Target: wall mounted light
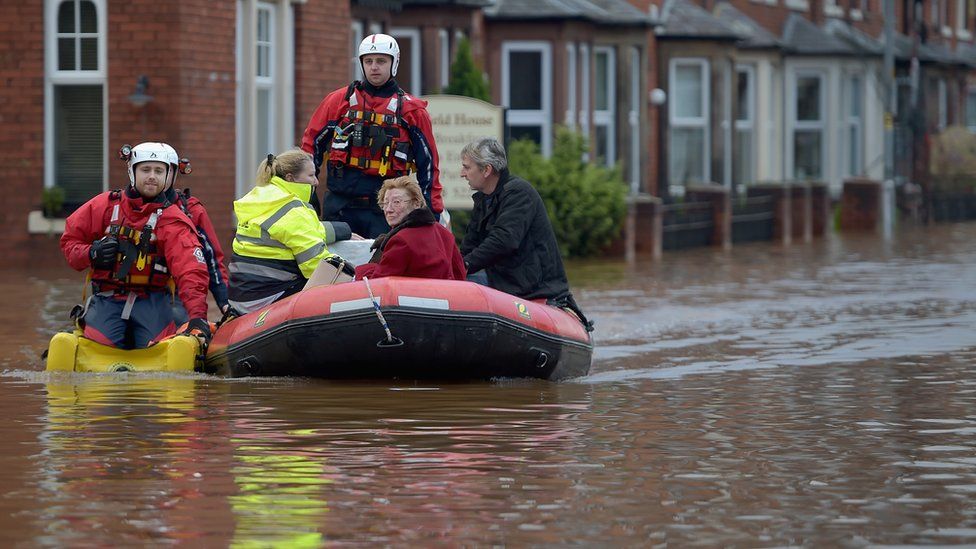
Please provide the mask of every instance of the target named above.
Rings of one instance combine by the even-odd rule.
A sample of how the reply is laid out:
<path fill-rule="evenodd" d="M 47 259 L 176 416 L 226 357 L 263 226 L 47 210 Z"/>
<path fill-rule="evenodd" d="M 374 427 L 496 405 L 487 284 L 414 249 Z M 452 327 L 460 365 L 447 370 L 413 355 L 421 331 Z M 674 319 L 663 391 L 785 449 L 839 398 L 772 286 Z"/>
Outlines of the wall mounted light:
<path fill-rule="evenodd" d="M 656 88 L 650 91 L 649 96 L 650 103 L 655 106 L 661 106 L 666 102 L 667 98 L 667 93 L 663 90 L 659 88 Z"/>
<path fill-rule="evenodd" d="M 137 79 L 134 92 L 127 97 L 130 103 L 137 108 L 143 107 L 154 99 L 152 96 L 147 94 L 146 91 L 149 86 L 149 80 L 147 75 L 140 75 Z"/>

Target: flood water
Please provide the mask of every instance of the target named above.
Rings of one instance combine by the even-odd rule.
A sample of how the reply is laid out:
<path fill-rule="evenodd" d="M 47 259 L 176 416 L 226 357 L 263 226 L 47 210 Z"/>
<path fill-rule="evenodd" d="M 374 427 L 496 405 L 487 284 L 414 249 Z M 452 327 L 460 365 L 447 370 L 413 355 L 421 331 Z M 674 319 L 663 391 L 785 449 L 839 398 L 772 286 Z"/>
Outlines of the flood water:
<path fill-rule="evenodd" d="M 813 244 L 737 246 L 733 252 L 702 250 L 666 254 L 661 263 L 588 262 L 570 267 L 574 290 L 585 311 L 598 322 L 592 375 L 563 383 L 519 380 L 446 384 L 403 382 L 355 383 L 297 379 L 230 380 L 205 376 L 83 375 L 48 377 L 38 356 L 80 293 L 80 277 L 67 271 L 0 274 L 0 287 L 8 301 L 0 312 L 0 411 L 7 419 L 0 428 L 0 541 L 14 547 L 115 546 L 456 546 L 837 546 L 976 545 L 976 224 L 953 224 L 900 232 L 890 243 L 871 236 L 830 236 Z"/>

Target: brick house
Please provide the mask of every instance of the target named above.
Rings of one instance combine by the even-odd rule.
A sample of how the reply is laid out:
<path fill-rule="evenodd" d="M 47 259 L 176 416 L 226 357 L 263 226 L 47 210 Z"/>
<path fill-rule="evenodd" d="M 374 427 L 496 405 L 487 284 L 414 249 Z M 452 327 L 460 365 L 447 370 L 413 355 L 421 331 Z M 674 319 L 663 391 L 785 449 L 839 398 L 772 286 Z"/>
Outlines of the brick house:
<path fill-rule="evenodd" d="M 364 32 L 391 32 L 405 45 L 401 71 L 407 87 L 420 93 L 435 91 L 444 83 L 447 65 L 459 37 L 470 36 L 480 45 L 482 0 L 184 0 L 169 2 L 102 0 L 45 0 L 31 3 L 4 2 L 0 7 L 6 31 L 0 45 L 0 72 L 5 80 L 0 100 L 3 129 L 0 159 L 25 175 L 5 180 L 8 207 L 0 215 L 0 228 L 8 237 L 0 244 L 5 266 L 56 265 L 63 262 L 56 244 L 64 216 L 96 193 L 128 184 L 126 171 L 116 152 L 122 144 L 154 139 L 168 142 L 192 161 L 194 172 L 178 181 L 206 204 L 226 248 L 233 235 L 232 200 L 249 190 L 258 161 L 266 154 L 297 146 L 309 116 L 325 95 L 356 77 L 355 49 Z M 65 190 L 65 211 L 54 221 L 45 219 L 40 212 L 44 190 L 56 186 Z"/>

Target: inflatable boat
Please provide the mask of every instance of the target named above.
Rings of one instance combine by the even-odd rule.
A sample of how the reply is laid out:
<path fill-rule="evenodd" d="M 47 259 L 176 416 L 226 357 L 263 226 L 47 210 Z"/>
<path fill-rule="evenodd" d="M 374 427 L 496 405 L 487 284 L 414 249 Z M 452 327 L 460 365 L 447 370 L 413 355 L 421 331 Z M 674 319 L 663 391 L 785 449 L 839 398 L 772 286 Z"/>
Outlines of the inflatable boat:
<path fill-rule="evenodd" d="M 573 313 L 538 302 L 526 300 L 471 282 L 392 277 L 312 287 L 290 297 L 224 323 L 215 333 L 206 357 L 204 372 L 235 377 L 254 376 L 297 376 L 336 379 L 455 379 L 534 378 L 559 380 L 587 375 L 593 351 L 591 336 Z"/>

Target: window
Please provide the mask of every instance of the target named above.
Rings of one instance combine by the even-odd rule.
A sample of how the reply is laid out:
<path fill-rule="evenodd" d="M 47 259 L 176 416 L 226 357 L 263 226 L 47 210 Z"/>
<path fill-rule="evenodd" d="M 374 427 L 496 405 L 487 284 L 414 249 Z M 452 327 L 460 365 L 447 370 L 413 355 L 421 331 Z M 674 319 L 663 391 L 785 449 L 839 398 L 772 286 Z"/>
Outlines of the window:
<path fill-rule="evenodd" d="M 864 171 L 863 148 L 863 88 L 863 78 L 859 75 L 850 75 L 847 81 L 846 100 L 847 104 L 845 109 L 846 115 L 846 144 L 848 152 L 847 165 L 847 175 L 862 175 Z"/>
<path fill-rule="evenodd" d="M 392 28 L 389 34 L 396 39 L 400 48 L 400 62 L 396 78 L 397 82 L 404 91 L 414 95 L 421 95 L 423 91 L 421 64 L 421 35 L 419 30 L 415 28 Z"/>
<path fill-rule="evenodd" d="M 351 27 L 350 62 L 350 76 L 351 80 L 364 80 L 362 69 L 358 54 L 360 44 L 364 38 L 364 29 L 362 21 L 352 21 Z"/>
<path fill-rule="evenodd" d="M 669 106 L 669 184 L 673 194 L 683 194 L 683 187 L 688 183 L 706 182 L 710 179 L 709 156 L 709 114 L 708 91 L 709 87 L 708 62 L 702 59 L 675 58 L 670 61 L 669 78 L 671 88 Z"/>
<path fill-rule="evenodd" d="M 960 38 L 967 40 L 973 38 L 969 30 L 969 22 L 971 14 L 970 8 L 970 0 L 956 0 L 956 35 Z"/>
<path fill-rule="evenodd" d="M 45 92 L 45 163 L 44 182 L 46 187 L 58 186 L 64 189 L 66 210 L 73 210 L 106 188 L 106 124 L 105 93 L 106 63 L 105 40 L 105 0 L 49 0 L 46 5 L 45 62 L 46 67 Z"/>
<path fill-rule="evenodd" d="M 572 128 L 576 126 L 576 94 L 578 82 L 577 81 L 577 51 L 575 43 L 570 42 L 566 44 L 566 110 L 564 118 L 564 122 L 568 127 Z"/>
<path fill-rule="evenodd" d="M 594 81 L 595 87 L 593 120 L 595 133 L 594 148 L 597 161 L 601 161 L 609 166 L 613 166 L 616 161 L 615 132 L 616 79 L 615 50 L 611 47 L 601 47 L 594 47 Z"/>
<path fill-rule="evenodd" d="M 551 48 L 548 42 L 530 42 L 504 42 L 502 48 L 502 97 L 503 105 L 508 108 L 508 121 L 511 140 L 527 138 L 539 143 L 543 154 L 547 156 L 551 153 Z"/>
<path fill-rule="evenodd" d="M 737 90 L 735 120 L 735 136 L 733 144 L 733 183 L 739 189 L 754 182 L 755 126 L 755 68 L 750 65 L 741 65 L 736 67 L 736 84 Z"/>
<path fill-rule="evenodd" d="M 271 4 L 259 4 L 257 10 L 255 48 L 255 71 L 256 107 L 255 158 L 260 159 L 270 153 L 277 153 L 276 148 L 272 144 L 273 139 L 274 117 L 273 109 L 275 96 L 273 76 L 274 52 L 274 19 L 276 6 Z"/>
<path fill-rule="evenodd" d="M 245 194 L 253 184 L 252 175 L 257 164 L 270 153 L 277 153 L 290 147 L 294 140 L 294 96 L 292 92 L 294 79 L 293 9 L 290 4 L 252 0 L 237 0 L 237 96 L 236 100 L 237 118 L 237 196 Z"/>
<path fill-rule="evenodd" d="M 823 177 L 824 143 L 825 120 L 824 115 L 825 107 L 823 89 L 823 76 L 818 73 L 798 73 L 795 79 L 793 88 L 792 117 L 793 130 L 792 135 L 792 154 L 793 166 L 792 175 L 794 179 L 801 180 L 819 179 Z"/>
<path fill-rule="evenodd" d="M 971 132 L 976 133 L 976 89 L 971 89 L 967 92 L 966 101 L 966 125 Z"/>

